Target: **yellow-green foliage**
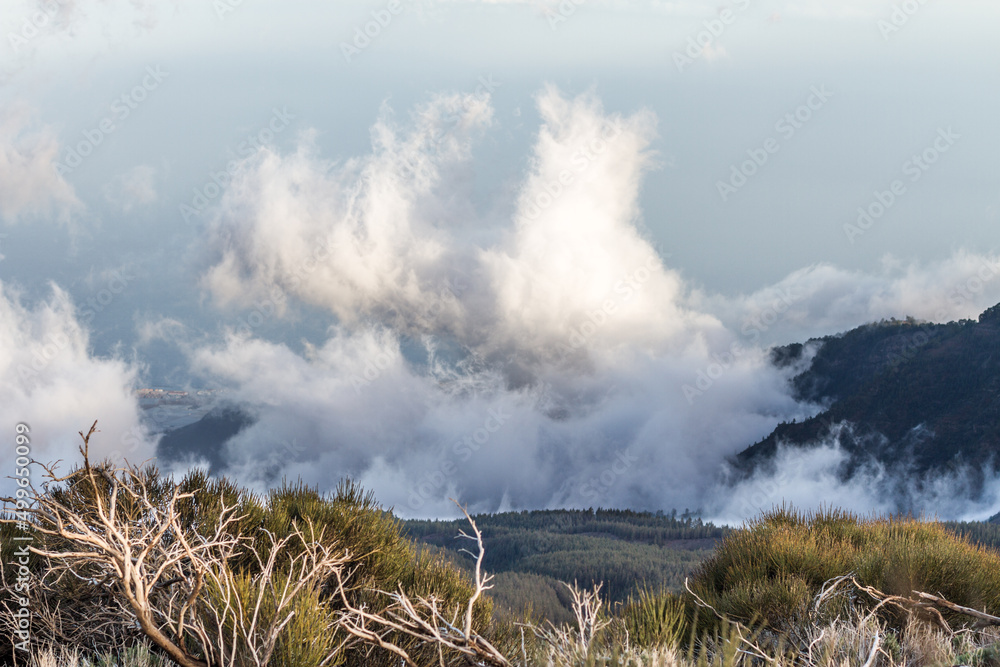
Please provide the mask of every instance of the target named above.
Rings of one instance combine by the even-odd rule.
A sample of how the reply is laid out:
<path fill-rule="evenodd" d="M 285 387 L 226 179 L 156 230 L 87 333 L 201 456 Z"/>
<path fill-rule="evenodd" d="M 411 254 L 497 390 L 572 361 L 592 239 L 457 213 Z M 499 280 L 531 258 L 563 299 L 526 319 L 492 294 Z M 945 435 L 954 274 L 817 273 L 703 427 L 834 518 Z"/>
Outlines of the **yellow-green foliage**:
<path fill-rule="evenodd" d="M 326 545 L 350 554 L 349 570 L 353 572 L 348 594 L 353 605 L 376 611 L 384 609 L 390 601 L 386 594 L 402 589 L 412 597 L 436 597 L 447 612 L 458 613 L 472 594 L 471 584 L 459 571 L 442 560 L 417 554 L 409 541 L 400 535 L 400 524 L 379 506 L 373 495 L 350 481 L 342 482 L 332 495 L 325 496 L 302 484 L 284 484 L 260 498 L 238 488 L 226 480 L 210 480 L 196 473 L 183 481 L 181 486 L 196 491 L 194 516 L 209 526 L 221 510 L 218 499 L 224 496 L 228 504 L 238 503 L 240 519 L 237 530 L 257 549 L 262 560 L 266 560 L 270 541 L 261 539 L 263 530 L 269 531 L 279 540 L 292 532 L 296 526 L 310 538 L 316 538 Z M 302 667 L 315 664 L 324 647 L 335 647 L 344 638 L 342 633 L 315 633 L 342 606 L 331 579 L 321 590 L 301 592 L 296 602 L 298 612 L 294 621 L 284 631 L 272 661 L 276 667 Z M 390 665 L 396 662 L 389 652 L 367 649 L 347 652 L 341 657 L 342 665 Z M 495 636 L 497 631 L 490 629 L 492 602 L 483 597 L 474 609 L 474 628 L 485 635 Z M 420 647 L 412 640 L 402 636 L 391 636 L 392 641 L 410 651 L 416 659 L 433 659 L 437 652 L 433 647 Z M 233 571 L 249 578 L 258 568 L 258 560 L 249 551 L 229 564 Z M 301 545 L 293 540 L 277 563 L 278 571 L 301 550 Z"/>
<path fill-rule="evenodd" d="M 685 599 L 669 591 L 662 590 L 658 592 L 643 589 L 638 594 L 630 597 L 621 609 L 619 616 L 628 639 L 632 645 L 640 647 L 677 646 L 681 644 L 689 625 L 689 607 Z"/>
<path fill-rule="evenodd" d="M 369 611 L 381 611 L 391 602 L 387 594 L 402 589 L 412 597 L 436 597 L 442 610 L 459 614 L 473 592 L 468 576 L 441 559 L 418 555 L 409 540 L 401 535 L 399 522 L 379 506 L 373 495 L 348 480 L 340 484 L 334 493 L 325 495 L 302 484 L 285 484 L 263 495 L 254 494 L 223 478 L 209 478 L 203 471 L 193 471 L 177 485 L 180 492 L 195 494 L 178 502 L 178 511 L 184 528 L 205 535 L 213 532 L 224 507 L 235 507 L 239 519 L 230 525 L 230 533 L 242 539 L 241 553 L 227 561 L 223 575 L 231 578 L 245 602 L 256 599 L 261 561 L 267 561 L 272 542 L 265 530 L 279 541 L 298 530 L 338 552 L 350 554 L 346 569 L 351 574 L 347 596 L 356 607 L 362 605 Z M 344 639 L 342 632 L 323 632 L 343 604 L 335 590 L 335 578 L 315 588 L 301 590 L 294 602 L 295 616 L 283 631 L 271 662 L 276 667 L 312 667 L 320 662 L 324 649 L 335 647 Z M 83 474 L 78 467 L 67 483 L 52 491 L 62 504 L 87 517 L 95 511 L 96 497 L 89 485 L 76 483 Z M 491 624 L 493 602 L 483 596 L 474 609 L 474 630 L 500 644 L 512 642 L 513 629 L 503 624 Z M 175 485 L 151 466 L 141 470 L 141 478 L 154 505 L 166 506 Z M 395 665 L 399 661 L 381 649 L 366 647 L 344 653 L 335 665 Z M 300 541 L 292 539 L 276 561 L 276 583 L 288 577 L 289 562 L 304 549 Z M 390 636 L 391 640 L 410 650 L 418 663 L 436 660 L 436 647 L 420 647 L 406 637 Z M 92 590 L 72 591 L 78 579 L 65 576 L 59 584 L 59 599 L 99 600 Z M 116 512 L 124 523 L 140 520 L 140 508 L 125 494 L 120 494 Z M 98 492 L 107 500 L 110 487 L 106 473 L 97 474 Z M 206 603 L 218 604 L 220 591 L 208 586 Z M 45 546 L 52 549 L 73 548 L 45 538 Z M 123 616 L 121 636 L 134 625 Z M 41 574 L 45 564 L 36 558 L 31 566 Z M 446 664 L 462 664 L 463 660 L 445 655 Z M 110 473 L 110 465 L 104 462 L 93 467 Z M 8 523 L 0 529 L 5 535 L 14 532 Z M 273 610 L 263 608 L 262 615 L 273 614 Z"/>
<path fill-rule="evenodd" d="M 324 605 L 319 591 L 315 589 L 305 589 L 296 598 L 292 610 L 295 614 L 279 638 L 271 663 L 276 667 L 296 667 L 302 665 L 318 665 L 322 660 L 335 646 L 340 637 L 333 635 L 326 630 L 334 616 L 328 606 Z M 326 664 L 340 664 L 338 661 Z"/>
<path fill-rule="evenodd" d="M 304 587 L 293 599 L 291 606 L 277 619 L 272 597 L 261 594 L 261 587 L 271 585 L 262 582 L 249 573 L 227 571 L 231 589 L 238 599 L 238 604 L 232 606 L 242 610 L 243 627 L 249 627 L 253 616 L 257 616 L 257 627 L 268 626 L 273 620 L 282 621 L 289 612 L 294 613 L 281 633 L 269 663 L 270 667 L 298 667 L 308 665 L 318 665 L 336 645 L 340 638 L 329 631 L 334 615 L 332 608 L 325 603 L 317 587 Z M 235 639 L 232 644 L 237 656 L 236 664 L 253 664 L 246 646 L 234 632 L 234 620 L 231 616 L 225 627 L 226 635 Z M 202 613 L 212 618 L 210 609 L 222 609 L 225 604 L 219 588 L 210 580 L 206 587 L 205 604 L 202 609 Z M 279 590 L 296 582 L 289 580 L 289 572 L 280 572 L 272 584 Z M 264 601 L 259 609 L 255 609 L 256 600 Z"/>
<path fill-rule="evenodd" d="M 897 517 L 861 518 L 837 509 L 805 515 L 787 507 L 763 514 L 726 538 L 693 577 L 693 590 L 723 614 L 739 619 L 763 618 L 771 627 L 786 628 L 800 618 L 825 581 L 853 571 L 859 582 L 888 594 L 909 596 L 913 590 L 937 593 L 955 603 L 979 609 L 1000 610 L 1000 556 L 995 552 L 982 549 L 948 532 L 942 524 Z M 885 615 L 897 628 L 904 620 Z M 968 619 L 956 618 L 958 624 Z"/>

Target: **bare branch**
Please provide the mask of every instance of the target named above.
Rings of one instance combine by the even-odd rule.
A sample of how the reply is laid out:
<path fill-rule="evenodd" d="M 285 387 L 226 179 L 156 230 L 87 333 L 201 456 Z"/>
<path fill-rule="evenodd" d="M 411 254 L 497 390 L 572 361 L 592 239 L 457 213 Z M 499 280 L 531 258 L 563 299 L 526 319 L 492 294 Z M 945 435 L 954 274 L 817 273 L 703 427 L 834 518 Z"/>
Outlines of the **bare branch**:
<path fill-rule="evenodd" d="M 461 531 L 459 536 L 476 542 L 478 553 L 472 554 L 476 559 L 473 592 L 467 604 L 461 629 L 457 625 L 457 611 L 450 619 L 443 614 L 438 599 L 421 597 L 412 598 L 401 589 L 393 593 L 384 593 L 392 601 L 385 611 L 377 613 L 351 603 L 346 593 L 346 579 L 342 570 L 333 571 L 338 583 L 338 594 L 344 609 L 339 620 L 340 627 L 358 640 L 378 646 L 395 654 L 409 667 L 416 667 L 413 657 L 389 636 L 393 633 L 408 636 L 422 643 L 436 647 L 442 665 L 444 650 L 453 651 L 465 656 L 475 664 L 483 664 L 498 667 L 512 667 L 508 659 L 485 638 L 473 631 L 472 620 L 475 603 L 490 586 L 491 577 L 482 571 L 484 551 L 481 533 L 466 509 L 459 505 L 471 526 L 472 534 Z"/>

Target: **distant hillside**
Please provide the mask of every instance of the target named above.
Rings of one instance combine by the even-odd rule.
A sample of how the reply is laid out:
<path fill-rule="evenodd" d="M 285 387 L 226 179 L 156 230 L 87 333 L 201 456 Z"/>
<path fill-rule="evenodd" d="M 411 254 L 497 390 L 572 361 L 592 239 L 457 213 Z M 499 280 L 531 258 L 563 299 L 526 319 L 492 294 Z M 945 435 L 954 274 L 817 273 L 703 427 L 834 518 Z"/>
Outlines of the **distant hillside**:
<path fill-rule="evenodd" d="M 517 512 L 474 516 L 483 534 L 486 552 L 485 565 L 487 571 L 498 574 L 494 597 L 509 609 L 523 609 L 527 604 L 553 618 L 567 613 L 568 600 L 560 581 L 578 581 L 583 585 L 604 582 L 602 593 L 612 602 L 620 602 L 643 587 L 680 590 L 684 580 L 712 551 L 717 541 L 729 533 L 729 528 L 704 523 L 698 518 L 668 514 L 599 509 Z M 469 545 L 455 536 L 468 525 L 463 521 L 405 521 L 403 530 L 416 541 L 456 553 Z"/>
<path fill-rule="evenodd" d="M 177 461 L 192 458 L 200 458 L 208 461 L 210 465 L 209 473 L 214 475 L 224 471 L 225 463 L 222 456 L 222 452 L 225 442 L 254 423 L 254 419 L 241 409 L 233 407 L 220 407 L 212 410 L 197 422 L 168 432 L 160 440 L 157 450 L 158 456 L 168 461 Z"/>
<path fill-rule="evenodd" d="M 1000 522 L 996 522 L 997 516 L 986 522 L 947 522 L 943 524 L 949 531 L 977 545 L 1000 552 Z"/>
<path fill-rule="evenodd" d="M 1000 465 L 1000 305 L 985 312 L 977 321 L 967 320 L 938 325 L 910 320 L 883 322 L 806 343 L 819 348 L 810 369 L 793 379 L 796 397 L 829 406 L 823 413 L 802 423 L 781 423 L 769 436 L 737 455 L 736 467 L 746 473 L 771 459 L 779 442 L 804 448 L 828 436 L 832 426 L 846 422 L 854 427 L 841 432 L 840 443 L 853 459 L 843 474 L 849 477 L 855 467 L 872 457 L 891 470 L 904 470 L 916 479 L 928 472 L 967 467 L 974 471 L 973 490 L 978 492 L 984 480 L 983 471 Z M 781 366 L 801 357 L 804 345 L 793 345 L 773 350 L 773 362 Z"/>

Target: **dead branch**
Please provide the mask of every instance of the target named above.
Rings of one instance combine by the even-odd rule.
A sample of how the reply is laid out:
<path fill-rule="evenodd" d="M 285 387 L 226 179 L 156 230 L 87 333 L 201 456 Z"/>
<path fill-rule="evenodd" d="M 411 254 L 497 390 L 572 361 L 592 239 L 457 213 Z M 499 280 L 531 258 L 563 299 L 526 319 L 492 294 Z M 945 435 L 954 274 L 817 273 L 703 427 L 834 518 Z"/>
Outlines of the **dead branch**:
<path fill-rule="evenodd" d="M 1000 618 L 987 613 L 951 602 L 942 596 L 914 590 L 911 597 L 886 594 L 876 588 L 860 584 L 852 573 L 831 580 L 824 585 L 814 604 L 815 610 L 832 595 L 835 589 L 843 583 L 849 582 L 858 590 L 865 593 L 878 602 L 868 615 L 873 615 L 884 606 L 891 606 L 910 614 L 923 614 L 932 618 L 936 625 L 952 636 L 954 632 L 941 613 L 939 608 L 972 617 L 977 619 L 976 627 L 1000 626 Z"/>
<path fill-rule="evenodd" d="M 459 535 L 476 544 L 466 552 L 475 558 L 473 589 L 466 604 L 448 608 L 435 596 L 413 597 L 401 589 L 387 594 L 389 606 L 377 612 L 353 602 L 353 559 L 345 549 L 324 544 L 322 529 L 292 523 L 292 532 L 284 537 L 262 530 L 263 544 L 253 545 L 237 531 L 237 504 L 227 505 L 223 499 L 219 516 L 194 528 L 183 519 L 181 509 L 197 492 L 181 492 L 178 485 L 159 487 L 135 465 L 92 464 L 89 457 L 90 440 L 98 431 L 96 421 L 82 438 L 82 466 L 60 477 L 54 464 L 40 464 L 46 475 L 41 490 L 29 485 L 32 503 L 26 510 L 38 539 L 28 549 L 42 560 L 43 568 L 33 573 L 32 588 L 37 597 L 36 617 L 47 629 L 45 634 L 69 645 L 84 645 L 83 638 L 144 634 L 181 667 L 266 666 L 272 659 L 281 634 L 292 620 L 300 596 L 336 585 L 330 619 L 322 630 L 325 637 L 344 637 L 318 662 L 318 667 L 334 663 L 346 649 L 382 647 L 411 667 L 418 665 L 400 642 L 401 636 L 432 648 L 443 666 L 446 651 L 464 657 L 470 664 L 512 667 L 507 658 L 472 626 L 476 604 L 491 587 L 492 576 L 483 571 L 484 548 L 482 534 L 465 508 L 461 508 L 472 529 Z M 597 620 L 600 604 L 596 589 L 593 596 L 576 599 L 582 615 L 581 638 L 588 640 L 604 625 Z M 247 572 L 234 572 L 229 564 L 248 548 L 257 564 Z M 60 595 L 67 587 L 83 594 L 67 608 Z"/>
<path fill-rule="evenodd" d="M 199 559 L 210 558 L 219 550 L 226 551 L 238 541 L 225 530 L 235 519 L 232 507 L 225 508 L 214 535 L 193 547 L 187 544 L 177 510 L 177 502 L 194 494 L 180 494 L 176 486 L 168 501 L 161 507 L 153 503 L 139 469 L 126 463 L 122 468 L 94 470 L 89 458 L 90 439 L 98 429 L 96 420 L 86 435 L 81 432 L 83 468 L 63 477 L 56 476 L 53 466 L 42 466 L 48 479 L 42 493 L 31 487 L 35 503 L 25 511 L 34 518 L 33 530 L 44 537 L 41 547 L 29 546 L 30 551 L 51 564 L 49 573 L 58 578 L 68 573 L 84 581 L 105 583 L 99 587 L 116 599 L 149 638 L 182 667 L 207 667 L 208 663 L 185 650 L 185 627 L 195 624 L 190 607 L 181 607 L 174 616 L 163 614 L 154 598 L 161 582 L 186 583 L 171 592 L 169 600 L 183 594 L 197 597 L 197 572 L 204 568 Z M 95 505 L 84 514 L 61 503 L 48 489 L 49 485 L 70 480 L 83 486 Z M 131 521 L 119 504 L 126 502 L 140 511 L 143 521 Z M 107 496 L 98 479 L 108 484 Z"/>
<path fill-rule="evenodd" d="M 975 626 L 980 627 L 996 626 L 1000 625 L 1000 617 L 995 616 L 967 607 L 962 606 L 951 602 L 941 597 L 918 591 L 912 591 L 919 599 L 924 601 L 924 603 L 918 603 L 923 609 L 928 604 L 943 607 L 955 612 L 973 617 L 979 620 Z"/>
<path fill-rule="evenodd" d="M 463 621 L 459 624 L 457 608 L 448 618 L 435 597 L 411 597 L 400 588 L 394 593 L 382 593 L 390 598 L 390 604 L 383 612 L 374 612 L 355 605 L 348 599 L 344 574 L 341 570 L 335 570 L 338 594 L 343 607 L 339 620 L 340 627 L 357 640 L 376 645 L 397 655 L 409 667 L 417 667 L 411 655 L 391 638 L 396 632 L 437 648 L 440 662 L 443 666 L 443 651 L 447 649 L 464 656 L 472 664 L 483 664 L 498 667 L 512 667 L 508 659 L 486 639 L 472 630 L 472 616 L 475 603 L 490 586 L 491 576 L 484 573 L 481 566 L 484 554 L 481 532 L 465 508 L 456 502 L 471 526 L 472 535 L 462 532 L 459 536 L 475 541 L 478 552 L 465 551 L 476 558 L 474 577 L 474 590 L 466 606 Z"/>
<path fill-rule="evenodd" d="M 691 589 L 688 578 L 685 578 L 685 588 L 692 597 L 698 606 L 709 610 L 719 619 L 732 625 L 736 631 L 738 639 L 744 644 L 748 646 L 750 654 L 767 662 L 778 665 L 780 661 L 774 657 L 770 656 L 754 641 L 750 638 L 753 634 L 751 630 L 738 621 L 725 616 L 719 613 L 713 606 L 706 602 Z"/>
<path fill-rule="evenodd" d="M 886 594 L 871 586 L 864 586 L 857 581 L 855 577 L 851 576 L 850 580 L 857 589 L 867 594 L 878 602 L 868 615 L 873 616 L 884 606 L 891 606 L 899 609 L 909 614 L 915 614 L 923 610 L 940 628 L 950 636 L 955 633 L 939 611 L 931 606 L 923 605 L 913 599 L 901 596 Z"/>
<path fill-rule="evenodd" d="M 199 532 L 182 524 L 178 503 L 195 495 L 173 487 L 166 499 L 153 497 L 138 467 L 126 463 L 121 469 L 90 464 L 89 441 L 96 431 L 96 421 L 82 440 L 83 467 L 66 476 L 57 476 L 53 465 L 44 466 L 46 481 L 41 491 L 31 486 L 33 505 L 23 511 L 32 517 L 32 530 L 43 538 L 28 549 L 44 561 L 45 570 L 30 581 L 36 618 L 49 636 L 69 645 L 84 645 L 84 638 L 116 639 L 130 628 L 139 629 L 181 667 L 233 666 L 238 662 L 263 667 L 270 660 L 282 630 L 293 619 L 292 603 L 305 588 L 318 588 L 347 563 L 350 555 L 325 545 L 310 523 L 308 536 L 294 523 L 292 534 L 280 539 L 266 531 L 270 549 L 251 549 L 260 568 L 249 580 L 250 599 L 241 596 L 229 563 L 247 540 L 235 534 L 236 506 L 223 503 L 218 518 Z M 61 608 L 59 585 L 67 576 L 84 586 L 83 602 Z M 69 495 L 52 492 L 52 484 L 67 483 L 86 498 L 88 507 L 75 507 Z M 297 555 L 284 559 L 294 543 Z M 217 599 L 208 600 L 208 586 Z"/>
<path fill-rule="evenodd" d="M 550 621 L 546 622 L 548 626 L 521 625 L 522 631 L 526 627 L 532 631 L 535 636 L 549 646 L 550 651 L 557 655 L 566 656 L 575 656 L 584 660 L 590 655 L 596 636 L 612 622 L 601 618 L 601 610 L 603 603 L 600 593 L 603 583 L 595 585 L 591 590 L 581 589 L 576 581 L 572 585 L 563 582 L 571 594 L 572 600 L 571 606 L 576 623 L 575 631 L 571 626 L 557 626 Z"/>

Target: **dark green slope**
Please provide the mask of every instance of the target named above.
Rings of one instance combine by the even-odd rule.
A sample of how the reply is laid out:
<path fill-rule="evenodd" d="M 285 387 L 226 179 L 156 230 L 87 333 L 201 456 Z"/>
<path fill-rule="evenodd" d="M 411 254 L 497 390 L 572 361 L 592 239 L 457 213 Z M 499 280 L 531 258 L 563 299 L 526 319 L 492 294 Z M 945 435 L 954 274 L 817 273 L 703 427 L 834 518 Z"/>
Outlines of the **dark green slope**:
<path fill-rule="evenodd" d="M 685 578 L 713 549 L 716 542 L 728 533 L 728 529 L 704 523 L 698 518 L 620 510 L 555 510 L 481 515 L 474 517 L 483 535 L 486 554 L 484 565 L 490 573 L 528 575 L 525 581 L 548 582 L 543 588 L 547 599 L 562 591 L 557 581 L 577 581 L 584 586 L 604 582 L 603 593 L 611 602 L 620 602 L 643 587 L 680 589 Z M 468 529 L 465 521 L 405 521 L 404 530 L 412 539 L 454 552 L 469 547 L 468 541 L 454 539 L 460 529 Z M 537 609 L 546 602 L 540 599 L 532 601 Z"/>
<path fill-rule="evenodd" d="M 969 320 L 940 325 L 922 324 L 910 320 L 868 325 L 839 336 L 810 341 L 821 345 L 810 369 L 793 379 L 797 397 L 830 406 L 823 413 L 805 422 L 779 425 L 767 438 L 743 451 L 736 459 L 736 469 L 748 472 L 771 459 L 779 442 L 806 447 L 829 436 L 832 426 L 846 422 L 853 427 L 840 432 L 841 446 L 851 454 L 853 467 L 873 458 L 889 468 L 918 475 L 969 465 L 977 471 L 1000 464 L 1000 305 L 987 311 L 976 321 Z M 801 345 L 776 349 L 773 355 L 776 364 L 786 363 L 804 353 Z M 842 472 L 849 477 L 852 465 Z"/>

